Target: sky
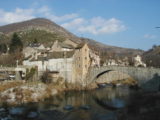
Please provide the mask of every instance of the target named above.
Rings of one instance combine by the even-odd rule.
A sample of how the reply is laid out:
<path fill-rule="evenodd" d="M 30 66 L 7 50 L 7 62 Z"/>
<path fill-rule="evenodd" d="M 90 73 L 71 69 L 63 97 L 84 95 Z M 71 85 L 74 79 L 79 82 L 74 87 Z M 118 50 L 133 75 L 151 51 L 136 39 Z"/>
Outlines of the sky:
<path fill-rule="evenodd" d="M 31 19 L 39 17 L 49 19 L 60 25 L 76 35 L 80 37 L 86 37 L 104 43 L 108 45 L 139 49 L 148 50 L 154 45 L 160 45 L 160 29 L 155 27 L 160 27 L 160 0 L 0 0 L 0 26 L 12 23 Z"/>

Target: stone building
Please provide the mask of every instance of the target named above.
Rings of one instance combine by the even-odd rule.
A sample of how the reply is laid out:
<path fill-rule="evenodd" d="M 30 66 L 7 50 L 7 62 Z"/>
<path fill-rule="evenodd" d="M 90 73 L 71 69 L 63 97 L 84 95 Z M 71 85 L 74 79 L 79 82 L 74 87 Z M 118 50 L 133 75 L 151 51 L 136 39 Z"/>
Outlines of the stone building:
<path fill-rule="evenodd" d="M 74 66 L 74 74 L 75 78 L 74 78 L 76 82 L 81 83 L 83 86 L 85 83 L 85 81 L 84 81 L 88 72 L 91 62 L 90 59 L 90 55 L 89 57 L 90 53 L 90 50 L 87 44 L 85 43 L 83 43 L 78 46 L 77 47 L 75 50 L 74 59 L 73 64 L 74 64 L 73 68 Z"/>
<path fill-rule="evenodd" d="M 100 67 L 100 57 L 96 54 L 98 53 L 94 53 L 91 49 L 90 52 L 90 54 L 89 54 L 91 62 L 91 67 Z"/>
<path fill-rule="evenodd" d="M 42 50 L 37 50 L 37 51 L 33 53 L 31 52 L 33 55 L 33 57 L 28 58 L 23 61 L 23 65 L 33 66 L 37 66 L 38 67 L 39 75 L 45 71 L 58 71 L 60 76 L 61 76 L 70 83 L 78 83 L 82 85 L 85 85 L 85 79 L 89 70 L 90 67 L 97 66 L 97 67 L 100 66 L 100 57 L 93 52 L 86 43 L 79 44 L 78 46 L 74 47 L 71 45 L 60 43 L 57 40 L 53 45 L 49 51 L 41 49 Z"/>
<path fill-rule="evenodd" d="M 72 80 L 73 63 L 73 59 L 74 51 L 69 51 L 67 52 L 53 52 L 48 54 L 47 57 L 38 57 L 37 59 L 25 60 L 23 61 L 23 65 L 32 66 L 37 66 L 38 68 L 39 75 L 44 72 L 48 70 L 49 71 L 58 71 L 62 77 L 66 80 L 68 81 L 66 82 L 72 82 L 73 78 Z"/>

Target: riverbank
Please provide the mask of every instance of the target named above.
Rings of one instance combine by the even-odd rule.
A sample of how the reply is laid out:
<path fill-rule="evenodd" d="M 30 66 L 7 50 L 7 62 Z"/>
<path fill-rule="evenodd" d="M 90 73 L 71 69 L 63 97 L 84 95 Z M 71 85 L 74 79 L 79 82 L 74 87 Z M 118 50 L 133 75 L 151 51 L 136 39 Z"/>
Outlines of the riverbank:
<path fill-rule="evenodd" d="M 34 102 L 43 101 L 44 99 L 57 94 L 58 92 L 59 91 L 55 88 L 45 84 L 41 82 L 27 82 L 29 83 L 22 81 L 8 81 L 2 84 L 1 82 L 0 89 L 0 97 L 1 103 L 5 103 L 11 105 L 16 105 L 25 103 Z"/>
<path fill-rule="evenodd" d="M 75 91 L 90 90 L 94 89 L 98 87 L 95 83 L 90 85 L 90 87 L 83 87 L 79 85 L 71 84 L 62 82 L 56 83 L 48 83 L 48 84 L 38 81 L 34 82 L 30 82 L 20 81 L 15 80 L 13 81 L 5 81 L 0 83 L 0 103 L 11 105 L 17 105 L 27 103 L 32 103 L 36 102 L 43 101 L 43 100 L 56 95 L 59 93 L 66 91 L 70 91 L 74 90 Z"/>
<path fill-rule="evenodd" d="M 51 97 L 61 92 L 68 91 L 79 91 L 92 90 L 98 88 L 98 83 L 95 82 L 90 84 L 87 86 L 83 86 L 79 84 L 64 83 L 66 82 L 64 80 L 60 80 L 55 83 L 56 82 L 50 83 L 44 83 L 40 81 L 28 82 L 26 81 L 19 81 L 13 80 L 15 81 L 5 81 L 0 83 L 0 103 L 3 103 L 11 105 L 16 105 L 25 103 L 29 103 L 42 101 L 47 98 Z M 126 79 L 128 80 L 113 81 L 111 84 L 115 86 L 118 85 L 131 85 L 135 84 L 135 81 L 132 79 Z"/>

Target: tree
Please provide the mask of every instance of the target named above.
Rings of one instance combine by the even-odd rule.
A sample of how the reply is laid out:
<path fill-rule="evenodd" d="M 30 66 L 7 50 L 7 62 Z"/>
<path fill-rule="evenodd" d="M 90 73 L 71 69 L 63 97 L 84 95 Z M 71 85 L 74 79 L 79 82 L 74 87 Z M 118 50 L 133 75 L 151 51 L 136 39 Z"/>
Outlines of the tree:
<path fill-rule="evenodd" d="M 158 46 L 157 45 L 153 45 L 152 48 L 152 49 L 156 49 Z"/>
<path fill-rule="evenodd" d="M 49 74 L 49 71 L 48 70 L 44 72 L 41 78 L 41 81 L 44 83 L 48 84 L 52 82 L 52 79 Z"/>
<path fill-rule="evenodd" d="M 38 42 L 36 38 L 35 38 L 33 42 L 35 44 L 39 43 Z"/>
<path fill-rule="evenodd" d="M 0 44 L 0 53 L 6 53 L 7 51 L 7 45 L 5 44 Z"/>
<path fill-rule="evenodd" d="M 18 33 L 14 33 L 11 40 L 10 47 L 10 52 L 9 50 L 10 53 L 21 52 L 23 48 L 23 44 L 21 40 L 17 34 Z"/>
<path fill-rule="evenodd" d="M 31 70 L 29 70 L 27 69 L 26 75 L 26 79 L 27 81 L 32 80 L 33 80 L 34 76 L 36 73 L 36 69 L 35 68 L 31 68 Z"/>

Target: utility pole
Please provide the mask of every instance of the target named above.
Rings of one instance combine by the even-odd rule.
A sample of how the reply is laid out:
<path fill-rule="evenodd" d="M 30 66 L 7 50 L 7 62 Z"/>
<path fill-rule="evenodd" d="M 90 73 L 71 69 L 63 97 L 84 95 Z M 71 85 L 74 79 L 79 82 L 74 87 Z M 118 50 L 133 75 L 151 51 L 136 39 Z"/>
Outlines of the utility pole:
<path fill-rule="evenodd" d="M 67 83 L 67 57 L 66 59 L 67 55 L 66 57 L 66 51 L 64 51 L 64 60 L 65 64 L 64 62 L 65 66 L 64 64 L 65 70 L 65 71 L 64 75 L 65 73 L 64 77 L 65 75 L 64 81 L 65 79 L 65 87 Z"/>
<path fill-rule="evenodd" d="M 17 59 L 16 61 L 16 67 L 18 67 L 18 65 L 19 61 Z"/>

